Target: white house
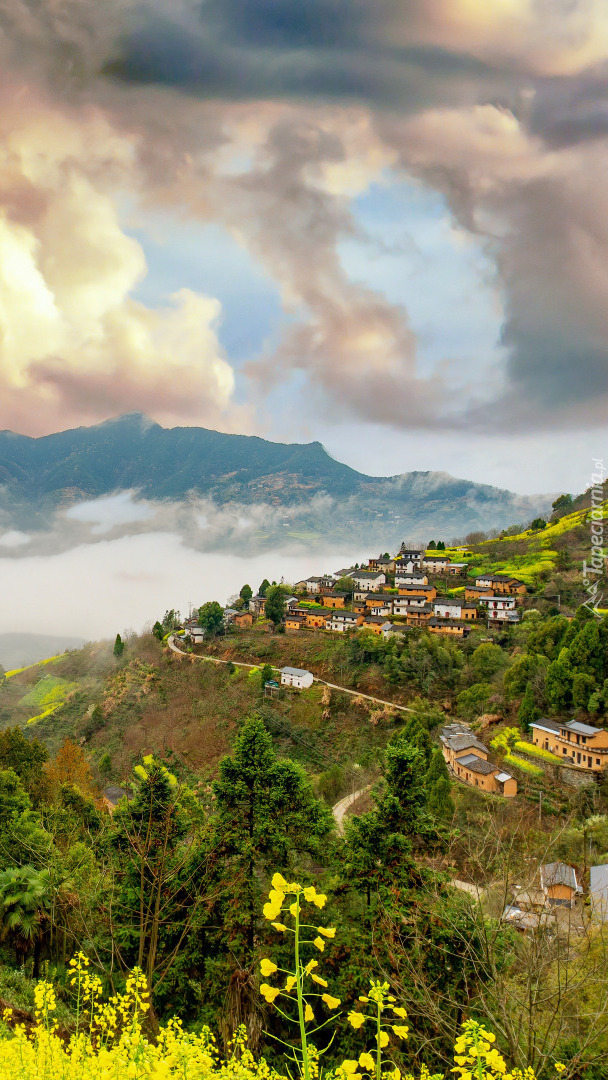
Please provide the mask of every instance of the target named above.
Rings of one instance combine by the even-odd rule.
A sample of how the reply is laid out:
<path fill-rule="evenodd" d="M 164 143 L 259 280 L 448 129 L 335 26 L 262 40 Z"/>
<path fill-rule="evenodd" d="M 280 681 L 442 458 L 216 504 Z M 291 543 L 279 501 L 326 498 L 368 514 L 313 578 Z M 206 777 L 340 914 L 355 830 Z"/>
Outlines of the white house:
<path fill-rule="evenodd" d="M 361 589 L 365 588 L 368 591 L 378 591 L 386 582 L 386 575 L 380 571 L 369 571 L 357 570 L 351 575 L 350 575 L 355 585 Z"/>
<path fill-rule="evenodd" d="M 447 568 L 450 564 L 450 560 L 448 556 L 442 555 L 425 555 L 421 563 L 422 567 L 433 570 L 441 570 Z"/>
<path fill-rule="evenodd" d="M 306 579 L 306 589 L 308 594 L 317 594 L 324 588 L 331 588 L 335 580 L 333 575 L 327 575 L 323 576 L 314 576 Z"/>
<path fill-rule="evenodd" d="M 428 577 L 420 571 L 404 571 L 397 570 L 395 576 L 395 585 L 397 588 L 402 585 L 428 585 Z"/>
<path fill-rule="evenodd" d="M 463 605 L 461 601 L 453 599 L 442 599 L 433 602 L 433 612 L 436 617 L 458 619 L 462 618 L 462 609 Z"/>
<path fill-rule="evenodd" d="M 280 670 L 281 678 L 281 685 L 294 687 L 300 689 L 305 689 L 310 687 L 314 680 L 313 674 L 307 670 L 289 667 L 285 667 Z"/>
<path fill-rule="evenodd" d="M 335 632 L 346 632 L 356 629 L 361 624 L 363 616 L 359 615 L 354 612 L 336 609 L 326 621 L 325 626 L 327 630 Z"/>
<path fill-rule="evenodd" d="M 408 632 L 408 628 L 402 624 L 394 624 L 386 621 L 382 628 L 382 636 L 386 639 L 395 636 L 402 636 Z"/>
<path fill-rule="evenodd" d="M 505 596 L 486 595 L 478 597 L 478 605 L 487 607 L 490 610 L 506 611 L 515 609 L 517 601 L 517 597 L 504 595 Z"/>
<path fill-rule="evenodd" d="M 398 615 L 406 615 L 409 610 L 417 610 L 424 609 L 427 602 L 427 596 L 420 594 L 407 594 L 409 595 L 396 597 L 393 602 L 393 614 Z"/>

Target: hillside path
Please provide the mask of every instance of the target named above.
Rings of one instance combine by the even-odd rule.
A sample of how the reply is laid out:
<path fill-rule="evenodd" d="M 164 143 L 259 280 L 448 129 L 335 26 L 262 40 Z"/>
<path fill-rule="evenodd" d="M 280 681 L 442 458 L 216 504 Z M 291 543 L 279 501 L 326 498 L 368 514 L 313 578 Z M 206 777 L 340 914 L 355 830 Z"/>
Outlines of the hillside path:
<path fill-rule="evenodd" d="M 313 676 L 314 682 L 349 695 L 402 711 L 410 713 L 416 711 L 408 707 L 383 699 L 341 686 Z M 172 651 L 180 655 L 213 662 L 217 664 L 227 665 L 231 663 L 236 667 L 246 668 L 251 670 L 259 665 L 221 659 L 203 654 L 186 653 L 175 645 L 175 638 L 172 636 L 167 639 L 167 644 Z"/>
<path fill-rule="evenodd" d="M 342 834 L 344 830 L 343 823 L 343 819 L 346 812 L 361 795 L 368 791 L 371 785 L 367 786 L 351 793 L 340 800 L 333 806 L 332 811 L 338 832 Z"/>

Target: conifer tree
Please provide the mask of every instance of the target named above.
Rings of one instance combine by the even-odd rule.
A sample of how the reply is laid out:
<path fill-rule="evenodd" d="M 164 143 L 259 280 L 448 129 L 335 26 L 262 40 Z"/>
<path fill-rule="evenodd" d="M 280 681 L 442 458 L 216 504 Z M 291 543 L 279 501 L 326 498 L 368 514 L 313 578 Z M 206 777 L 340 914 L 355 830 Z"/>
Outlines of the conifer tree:
<path fill-rule="evenodd" d="M 454 813 L 454 805 L 451 795 L 451 782 L 446 763 L 441 752 L 436 749 L 433 754 L 426 776 L 427 804 L 430 813 L 435 817 L 442 820 L 450 820 Z"/>
<path fill-rule="evenodd" d="M 113 650 L 113 655 L 118 658 L 122 656 L 125 646 L 120 634 L 117 633 Z"/>
<path fill-rule="evenodd" d="M 536 706 L 533 691 L 532 684 L 528 683 L 525 690 L 517 715 L 518 722 L 523 732 L 525 733 L 529 732 L 531 723 L 539 718 L 540 712 Z"/>

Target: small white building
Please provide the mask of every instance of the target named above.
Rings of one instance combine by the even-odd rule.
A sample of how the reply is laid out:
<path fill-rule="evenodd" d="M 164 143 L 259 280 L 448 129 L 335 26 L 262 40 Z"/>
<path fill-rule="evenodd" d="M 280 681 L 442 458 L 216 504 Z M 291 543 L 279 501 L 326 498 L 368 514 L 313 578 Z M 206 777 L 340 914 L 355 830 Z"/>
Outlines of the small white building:
<path fill-rule="evenodd" d="M 427 575 L 416 570 L 408 571 L 402 570 L 404 571 L 397 570 L 395 576 L 395 585 L 397 588 L 401 585 L 409 585 L 424 586 L 428 585 L 428 579 Z"/>
<path fill-rule="evenodd" d="M 436 617 L 455 619 L 460 619 L 462 616 L 462 611 L 463 605 L 462 601 L 453 599 L 442 599 L 433 602 L 433 612 Z"/>
<path fill-rule="evenodd" d="M 325 626 L 328 631 L 345 633 L 352 630 L 356 630 L 363 620 L 363 616 L 354 612 L 337 609 L 332 614 L 327 620 Z"/>
<path fill-rule="evenodd" d="M 369 571 L 357 570 L 350 575 L 355 585 L 360 589 L 364 588 L 368 591 L 379 591 L 386 582 L 386 575 L 380 571 Z"/>
<path fill-rule="evenodd" d="M 285 667 L 280 670 L 281 678 L 281 685 L 286 686 L 291 686 L 300 689 L 306 689 L 310 687 L 314 680 L 313 674 L 307 670 L 289 667 Z"/>
<path fill-rule="evenodd" d="M 425 609 L 427 602 L 427 597 L 422 594 L 411 593 L 407 595 L 396 597 L 393 602 L 393 614 L 398 615 L 407 615 L 409 610 L 420 610 Z"/>
<path fill-rule="evenodd" d="M 500 596 L 492 595 L 483 595 L 478 598 L 478 604 L 488 608 L 488 610 L 494 610 L 503 611 L 514 610 L 516 606 L 518 597 L 514 596 L 504 595 Z"/>

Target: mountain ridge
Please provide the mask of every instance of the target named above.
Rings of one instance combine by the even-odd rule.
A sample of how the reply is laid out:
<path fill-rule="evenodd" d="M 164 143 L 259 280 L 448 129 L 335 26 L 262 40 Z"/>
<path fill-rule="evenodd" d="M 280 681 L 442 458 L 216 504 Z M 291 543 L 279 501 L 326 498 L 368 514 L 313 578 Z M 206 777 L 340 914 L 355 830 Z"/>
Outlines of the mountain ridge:
<path fill-rule="evenodd" d="M 36 438 L 7 431 L 0 432 L 0 482 L 4 517 L 13 509 L 11 521 L 27 522 L 31 516 L 30 527 L 42 526 L 57 509 L 129 489 L 145 499 L 180 502 L 196 497 L 210 499 L 217 504 L 267 504 L 276 508 L 311 507 L 311 525 L 316 528 L 325 507 L 312 508 L 314 499 L 329 497 L 333 500 L 331 513 L 351 528 L 363 521 L 392 526 L 385 542 L 402 529 L 448 531 L 453 536 L 460 530 L 500 528 L 549 510 L 552 495 L 521 496 L 507 490 L 456 478 L 447 473 L 418 470 L 381 477 L 364 474 L 334 459 L 318 441 L 307 443 L 278 443 L 256 436 L 228 434 L 201 427 L 164 428 L 141 413 L 131 413 L 88 427 L 81 427 Z"/>

